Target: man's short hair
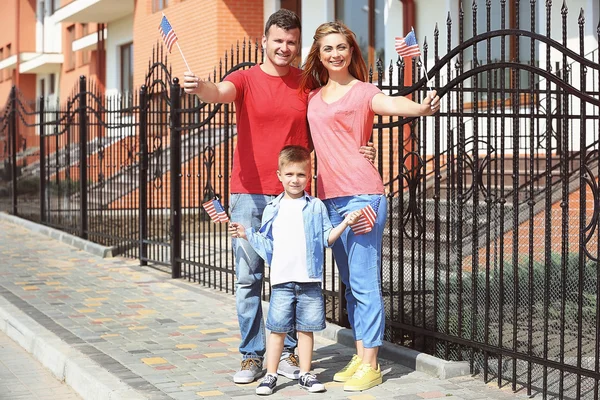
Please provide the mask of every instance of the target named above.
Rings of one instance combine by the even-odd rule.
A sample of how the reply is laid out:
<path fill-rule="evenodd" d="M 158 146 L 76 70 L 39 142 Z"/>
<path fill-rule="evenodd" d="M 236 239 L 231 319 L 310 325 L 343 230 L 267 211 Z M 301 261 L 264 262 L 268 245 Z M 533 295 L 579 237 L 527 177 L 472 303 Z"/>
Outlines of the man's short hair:
<path fill-rule="evenodd" d="M 271 26 L 275 25 L 283 30 L 288 31 L 297 28 L 301 31 L 301 25 L 300 20 L 297 14 L 292 11 L 285 9 L 281 9 L 271 15 L 267 21 L 265 27 L 264 35 L 268 37 L 268 33 Z"/>
<path fill-rule="evenodd" d="M 304 147 L 296 145 L 288 145 L 281 150 L 279 154 L 278 164 L 279 168 L 280 168 L 290 163 L 297 163 L 310 162 L 310 151 Z"/>

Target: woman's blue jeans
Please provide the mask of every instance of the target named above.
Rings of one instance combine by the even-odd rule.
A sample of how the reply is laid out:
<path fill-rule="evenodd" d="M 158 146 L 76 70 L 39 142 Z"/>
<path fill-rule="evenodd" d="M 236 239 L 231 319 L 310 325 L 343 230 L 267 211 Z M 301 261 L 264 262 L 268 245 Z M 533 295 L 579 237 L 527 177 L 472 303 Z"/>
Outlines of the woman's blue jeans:
<path fill-rule="evenodd" d="M 264 261 L 253 250 L 248 241 L 241 239 L 231 239 L 235 258 L 236 286 L 236 307 L 241 336 L 239 350 L 244 359 L 252 358 L 263 359 L 266 351 L 265 330 L 261 300 L 261 295 L 264 272 Z M 261 225 L 262 214 L 268 202 L 277 196 L 250 194 L 231 194 L 230 205 L 231 220 L 241 224 L 245 227 L 253 227 L 257 232 Z M 293 353 L 297 345 L 296 333 L 287 334 L 284 345 L 284 352 Z"/>
<path fill-rule="evenodd" d="M 341 278 L 346 287 L 345 295 L 349 320 L 356 341 L 362 340 L 364 348 L 370 348 L 382 346 L 385 322 L 384 306 L 381 289 L 381 260 L 382 238 L 387 216 L 387 201 L 385 195 L 355 195 L 328 199 L 324 201 L 329 213 L 330 220 L 334 226 L 340 225 L 347 213 L 364 208 L 374 199 L 379 196 L 381 199 L 374 227 L 370 232 L 362 235 L 355 235 L 351 229 L 346 229 L 342 236 L 333 244 L 333 251 L 337 267 Z"/>

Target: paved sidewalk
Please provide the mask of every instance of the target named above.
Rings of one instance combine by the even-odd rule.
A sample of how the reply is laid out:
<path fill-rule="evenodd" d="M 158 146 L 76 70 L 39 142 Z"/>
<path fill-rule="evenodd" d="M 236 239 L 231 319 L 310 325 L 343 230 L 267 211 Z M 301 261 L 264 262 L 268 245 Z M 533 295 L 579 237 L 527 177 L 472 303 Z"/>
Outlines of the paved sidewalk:
<path fill-rule="evenodd" d="M 140 267 L 136 261 L 122 258 L 100 258 L 50 238 L 4 220 L 0 221 L 0 328 L 37 358 L 61 380 L 65 381 L 85 399 L 143 399 L 256 398 L 254 391 L 256 384 L 238 385 L 233 383 L 232 376 L 239 366 L 240 359 L 237 348 L 239 341 L 234 296 L 180 280 L 172 280 L 168 275 L 150 268 Z M 314 369 L 322 381 L 326 382 L 327 392 L 322 394 L 310 394 L 300 389 L 295 382 L 282 378 L 272 399 L 312 396 L 322 399 L 398 399 L 413 400 L 438 398 L 467 399 L 503 399 L 526 398 L 525 391 L 515 394 L 508 388 L 499 389 L 492 383 L 487 385 L 478 377 L 469 376 L 443 380 L 415 371 L 389 360 L 382 359 L 382 369 L 385 373 L 383 385 L 361 393 L 344 392 L 341 384 L 332 382 L 332 375 L 352 357 L 352 349 L 320 336 L 316 340 Z"/>
<path fill-rule="evenodd" d="M 76 400 L 81 399 L 73 390 L 64 383 L 59 381 L 52 374 L 21 347 L 5 335 L 4 333 L 0 332 L 0 399 L 13 400 L 50 400 L 54 399 L 67 400 Z"/>

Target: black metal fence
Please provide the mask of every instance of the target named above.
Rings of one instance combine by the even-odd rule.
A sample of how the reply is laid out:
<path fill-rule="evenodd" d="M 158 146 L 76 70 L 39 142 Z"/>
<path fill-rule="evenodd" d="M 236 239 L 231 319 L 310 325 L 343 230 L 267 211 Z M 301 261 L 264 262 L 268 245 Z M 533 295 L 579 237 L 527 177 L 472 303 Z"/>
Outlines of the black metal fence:
<path fill-rule="evenodd" d="M 486 27 L 477 26 L 479 9 L 471 8 L 473 35 L 467 37 L 462 9 L 457 26 L 448 18 L 447 37 L 457 28 L 460 44 L 454 47 L 449 38 L 442 53 L 437 28 L 433 37 L 434 67 L 414 61 L 375 65 L 370 77 L 385 93 L 422 99 L 427 89 L 422 68 L 426 68 L 443 100 L 441 113 L 433 118 L 377 118 L 372 138 L 378 149 L 378 167 L 386 183 L 389 202 L 382 263 L 387 340 L 451 360 L 470 360 L 473 372 L 482 371 L 486 380 L 509 381 L 514 389 L 525 386 L 528 393 L 541 392 L 545 398 L 597 399 L 600 374 L 600 247 L 598 243 L 600 195 L 598 187 L 600 172 L 600 73 L 597 39 L 593 48 L 586 48 L 584 11 L 578 17 L 578 50 L 567 46 L 567 5 L 560 8 L 562 38 L 551 38 L 554 10 L 547 0 L 544 26 L 536 27 L 536 2 L 532 0 L 527 30 L 520 29 L 518 10 L 514 27 L 507 29 L 505 0 L 499 1 L 500 29 L 491 29 L 492 2 L 486 1 Z M 232 105 L 199 103 L 196 98 L 184 95 L 161 50 L 153 54 L 144 86 L 136 94 L 105 96 L 84 78 L 66 102 L 27 102 L 15 87 L 0 114 L 0 209 L 112 246 L 122 254 L 169 271 L 173 276 L 234 293 L 235 275 L 226 226 L 212 224 L 199 205 L 216 194 L 229 207 L 229 173 L 236 140 L 235 114 Z M 219 82 L 227 73 L 259 63 L 263 55 L 257 42 L 244 41 L 227 53 L 208 79 Z M 328 320 L 346 325 L 342 294 L 332 255 L 328 255 L 323 278 Z M 264 287 L 265 299 L 269 294 L 268 278 Z M 423 44 L 424 60 L 430 45 Z"/>

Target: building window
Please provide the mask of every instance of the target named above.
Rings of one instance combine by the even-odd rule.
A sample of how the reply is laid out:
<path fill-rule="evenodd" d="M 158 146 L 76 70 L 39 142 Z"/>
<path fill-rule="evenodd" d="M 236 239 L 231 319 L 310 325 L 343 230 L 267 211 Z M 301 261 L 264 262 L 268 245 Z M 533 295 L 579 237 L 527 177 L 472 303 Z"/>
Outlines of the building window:
<path fill-rule="evenodd" d="M 75 25 L 70 25 L 67 29 L 65 52 L 66 64 L 66 71 L 70 71 L 76 68 L 75 59 L 75 55 L 72 48 L 73 47 L 73 43 L 75 39 Z"/>
<path fill-rule="evenodd" d="M 57 0 L 47 0 L 48 6 L 48 14 L 49 16 L 53 15 L 56 9 L 55 2 Z"/>
<path fill-rule="evenodd" d="M 84 65 L 89 64 L 90 58 L 90 50 L 82 50 L 81 62 L 83 66 Z M 82 38 L 88 35 L 89 33 L 89 25 L 86 23 L 82 23 L 81 26 Z"/>
<path fill-rule="evenodd" d="M 120 47 L 121 63 L 121 91 L 123 94 L 128 93 L 133 93 L 133 43 L 128 43 Z"/>
<path fill-rule="evenodd" d="M 40 96 L 44 96 L 46 95 L 45 90 L 45 79 L 40 79 Z"/>
<path fill-rule="evenodd" d="M 168 0 L 152 0 L 152 12 L 156 12 L 162 10 L 167 7 L 168 3 Z"/>
<path fill-rule="evenodd" d="M 49 89 L 48 94 L 51 95 L 55 94 L 56 88 L 56 74 L 52 73 L 49 77 Z"/>
<path fill-rule="evenodd" d="M 5 58 L 8 58 L 12 56 L 11 44 L 7 44 L 5 50 Z M 7 71 L 7 73 L 5 77 L 6 80 L 8 80 L 12 79 L 12 75 L 11 71 Z"/>
<path fill-rule="evenodd" d="M 385 27 L 384 18 L 385 0 L 357 0 L 350 2 L 343 0 L 336 0 L 335 16 L 337 20 L 341 20 L 356 34 L 357 40 L 363 56 L 368 65 L 375 65 L 377 59 L 385 60 Z"/>

